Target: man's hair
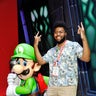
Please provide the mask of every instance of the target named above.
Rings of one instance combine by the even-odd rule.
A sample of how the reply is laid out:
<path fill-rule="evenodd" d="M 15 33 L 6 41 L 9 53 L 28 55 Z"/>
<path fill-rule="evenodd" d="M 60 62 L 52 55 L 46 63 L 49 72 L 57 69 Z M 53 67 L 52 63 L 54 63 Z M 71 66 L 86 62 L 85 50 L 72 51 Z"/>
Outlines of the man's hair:
<path fill-rule="evenodd" d="M 55 28 L 59 27 L 63 27 L 66 32 L 67 29 L 65 23 L 62 21 L 56 21 L 53 26 L 53 30 L 54 32 Z"/>

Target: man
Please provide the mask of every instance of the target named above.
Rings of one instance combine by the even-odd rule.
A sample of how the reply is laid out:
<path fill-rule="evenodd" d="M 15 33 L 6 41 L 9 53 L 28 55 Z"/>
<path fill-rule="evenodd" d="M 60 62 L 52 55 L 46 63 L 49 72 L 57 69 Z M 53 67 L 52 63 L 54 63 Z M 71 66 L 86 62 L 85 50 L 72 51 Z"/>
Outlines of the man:
<path fill-rule="evenodd" d="M 49 84 L 48 88 L 47 93 L 48 96 L 76 96 L 78 80 L 78 71 L 77 58 L 78 58 L 83 61 L 88 62 L 90 59 L 90 51 L 87 40 L 85 35 L 85 31 L 82 22 L 80 27 L 79 25 L 78 28 L 78 34 L 80 34 L 82 40 L 83 46 L 83 48 L 81 47 L 79 43 L 66 40 L 67 32 L 66 33 L 66 28 L 65 24 L 61 22 L 57 22 L 54 26 L 54 39 L 56 40 L 57 44 L 57 45 L 49 50 L 48 51 L 43 57 L 41 55 L 38 48 L 38 45 L 41 39 L 41 34 L 39 37 L 39 33 L 35 34 L 37 35 L 33 37 L 35 38 L 34 42 L 34 48 L 37 60 L 40 65 L 42 65 L 48 63 L 49 63 L 49 71 L 50 75 Z"/>

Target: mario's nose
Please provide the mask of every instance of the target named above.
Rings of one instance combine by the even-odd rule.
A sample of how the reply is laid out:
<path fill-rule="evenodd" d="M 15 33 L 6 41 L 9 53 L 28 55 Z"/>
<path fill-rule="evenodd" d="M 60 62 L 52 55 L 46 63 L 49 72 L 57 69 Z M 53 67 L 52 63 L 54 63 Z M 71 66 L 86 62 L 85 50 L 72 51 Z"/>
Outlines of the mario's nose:
<path fill-rule="evenodd" d="M 17 64 L 13 66 L 12 71 L 13 72 L 17 74 L 19 74 L 23 72 L 23 66 Z"/>

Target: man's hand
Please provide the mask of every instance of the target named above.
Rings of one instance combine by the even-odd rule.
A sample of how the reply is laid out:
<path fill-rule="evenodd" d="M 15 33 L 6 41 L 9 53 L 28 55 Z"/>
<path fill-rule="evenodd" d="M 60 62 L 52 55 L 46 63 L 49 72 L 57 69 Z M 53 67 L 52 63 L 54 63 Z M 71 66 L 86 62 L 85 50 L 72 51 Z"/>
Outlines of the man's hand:
<path fill-rule="evenodd" d="M 84 27 L 82 23 L 82 21 L 80 25 L 78 25 L 78 34 L 80 34 L 81 35 L 81 39 L 83 40 L 85 38 L 85 30 L 84 30 Z M 81 26 L 80 26 L 81 25 Z"/>
<path fill-rule="evenodd" d="M 39 35 L 39 31 L 34 37 L 34 46 L 38 46 L 38 45 L 41 40 L 41 35 Z"/>

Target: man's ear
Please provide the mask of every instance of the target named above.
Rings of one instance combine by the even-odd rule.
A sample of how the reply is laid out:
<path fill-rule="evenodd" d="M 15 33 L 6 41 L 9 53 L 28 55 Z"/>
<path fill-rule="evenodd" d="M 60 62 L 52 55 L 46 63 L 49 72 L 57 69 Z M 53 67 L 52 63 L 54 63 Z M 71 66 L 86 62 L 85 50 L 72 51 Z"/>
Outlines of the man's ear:
<path fill-rule="evenodd" d="M 40 70 L 41 67 L 42 66 L 37 63 L 35 63 L 34 68 L 35 73 L 36 72 Z"/>

